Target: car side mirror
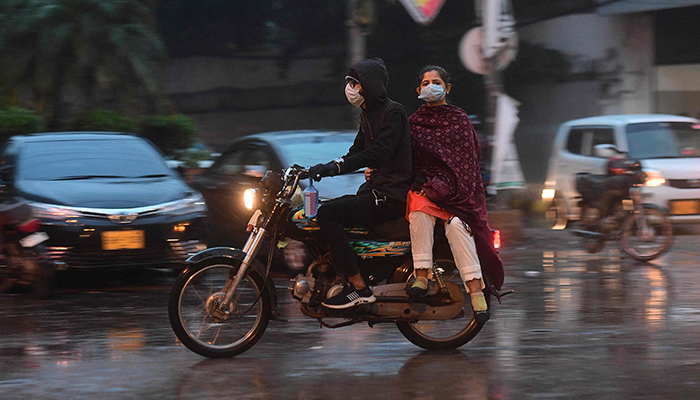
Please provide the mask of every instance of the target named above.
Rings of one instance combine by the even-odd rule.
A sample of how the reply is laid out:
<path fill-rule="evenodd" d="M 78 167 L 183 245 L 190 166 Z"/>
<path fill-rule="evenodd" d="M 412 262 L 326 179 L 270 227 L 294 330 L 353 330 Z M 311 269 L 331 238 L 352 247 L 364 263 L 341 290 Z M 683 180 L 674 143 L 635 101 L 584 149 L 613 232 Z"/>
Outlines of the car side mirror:
<path fill-rule="evenodd" d="M 601 158 L 609 158 L 618 155 L 623 153 L 617 149 L 615 145 L 611 144 L 598 144 L 593 147 L 593 156 Z"/>
<path fill-rule="evenodd" d="M 267 167 L 266 167 L 262 165 L 244 165 L 242 174 L 249 177 L 254 178 L 258 178 L 258 179 L 263 177 L 267 170 Z"/>

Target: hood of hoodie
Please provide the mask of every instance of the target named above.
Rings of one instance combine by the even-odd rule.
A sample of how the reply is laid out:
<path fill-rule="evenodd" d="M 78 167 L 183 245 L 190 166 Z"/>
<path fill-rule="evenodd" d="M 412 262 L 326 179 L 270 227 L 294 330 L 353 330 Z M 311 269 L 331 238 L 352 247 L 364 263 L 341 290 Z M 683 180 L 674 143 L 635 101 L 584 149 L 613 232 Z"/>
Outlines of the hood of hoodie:
<path fill-rule="evenodd" d="M 379 107 L 387 97 L 388 77 L 388 73 L 384 61 L 380 58 L 374 58 L 361 61 L 352 66 L 350 70 L 354 70 L 362 87 L 362 94 L 365 99 L 366 107 L 367 111 L 371 111 Z"/>

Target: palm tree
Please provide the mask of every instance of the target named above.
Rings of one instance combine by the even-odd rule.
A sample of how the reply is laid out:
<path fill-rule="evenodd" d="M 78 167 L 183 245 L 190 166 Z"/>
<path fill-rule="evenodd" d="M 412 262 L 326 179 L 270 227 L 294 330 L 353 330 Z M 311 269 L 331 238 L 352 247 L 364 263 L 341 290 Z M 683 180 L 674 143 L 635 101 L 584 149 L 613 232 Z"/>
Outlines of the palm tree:
<path fill-rule="evenodd" d="M 122 107 L 132 108 L 135 104 L 155 104 L 162 98 L 157 71 L 165 56 L 165 49 L 155 30 L 150 8 L 145 0 L 3 0 L 0 4 L 0 64 L 11 82 L 18 86 L 31 89 L 35 105 L 49 117 L 49 128 L 56 128 L 64 116 L 63 106 L 70 89 L 75 88 L 80 95 L 83 108 L 94 106 L 98 94 L 120 99 Z"/>

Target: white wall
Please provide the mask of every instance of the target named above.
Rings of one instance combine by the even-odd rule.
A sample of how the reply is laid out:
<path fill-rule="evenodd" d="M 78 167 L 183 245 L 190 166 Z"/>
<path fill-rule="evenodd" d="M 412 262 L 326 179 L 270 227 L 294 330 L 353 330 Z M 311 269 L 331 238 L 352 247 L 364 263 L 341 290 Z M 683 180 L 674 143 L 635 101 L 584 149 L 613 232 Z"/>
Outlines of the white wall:
<path fill-rule="evenodd" d="M 628 113 L 646 113 L 654 111 L 653 95 L 654 69 L 654 26 L 652 17 L 648 15 L 636 14 L 605 16 L 594 14 L 582 14 L 562 17 L 521 28 L 518 32 L 522 40 L 565 52 L 571 56 L 575 64 L 572 72 L 582 72 L 590 69 L 592 65 L 597 65 L 598 70 L 608 73 L 612 83 L 610 93 L 602 93 L 599 100 L 603 114 Z"/>

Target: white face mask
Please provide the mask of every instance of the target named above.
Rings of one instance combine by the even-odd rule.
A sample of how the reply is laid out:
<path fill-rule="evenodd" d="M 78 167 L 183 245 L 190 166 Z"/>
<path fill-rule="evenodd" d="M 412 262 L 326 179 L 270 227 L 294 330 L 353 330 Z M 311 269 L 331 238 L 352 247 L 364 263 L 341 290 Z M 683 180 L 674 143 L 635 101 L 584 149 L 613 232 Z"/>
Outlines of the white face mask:
<path fill-rule="evenodd" d="M 417 97 L 420 99 L 430 103 L 440 102 L 446 95 L 445 89 L 440 85 L 433 84 L 429 84 L 421 89 L 421 94 Z"/>
<path fill-rule="evenodd" d="M 349 83 L 345 86 L 345 93 L 348 100 L 352 105 L 359 108 L 363 104 L 365 100 L 363 96 L 359 94 L 360 88 L 356 86 L 357 87 L 351 87 Z"/>

